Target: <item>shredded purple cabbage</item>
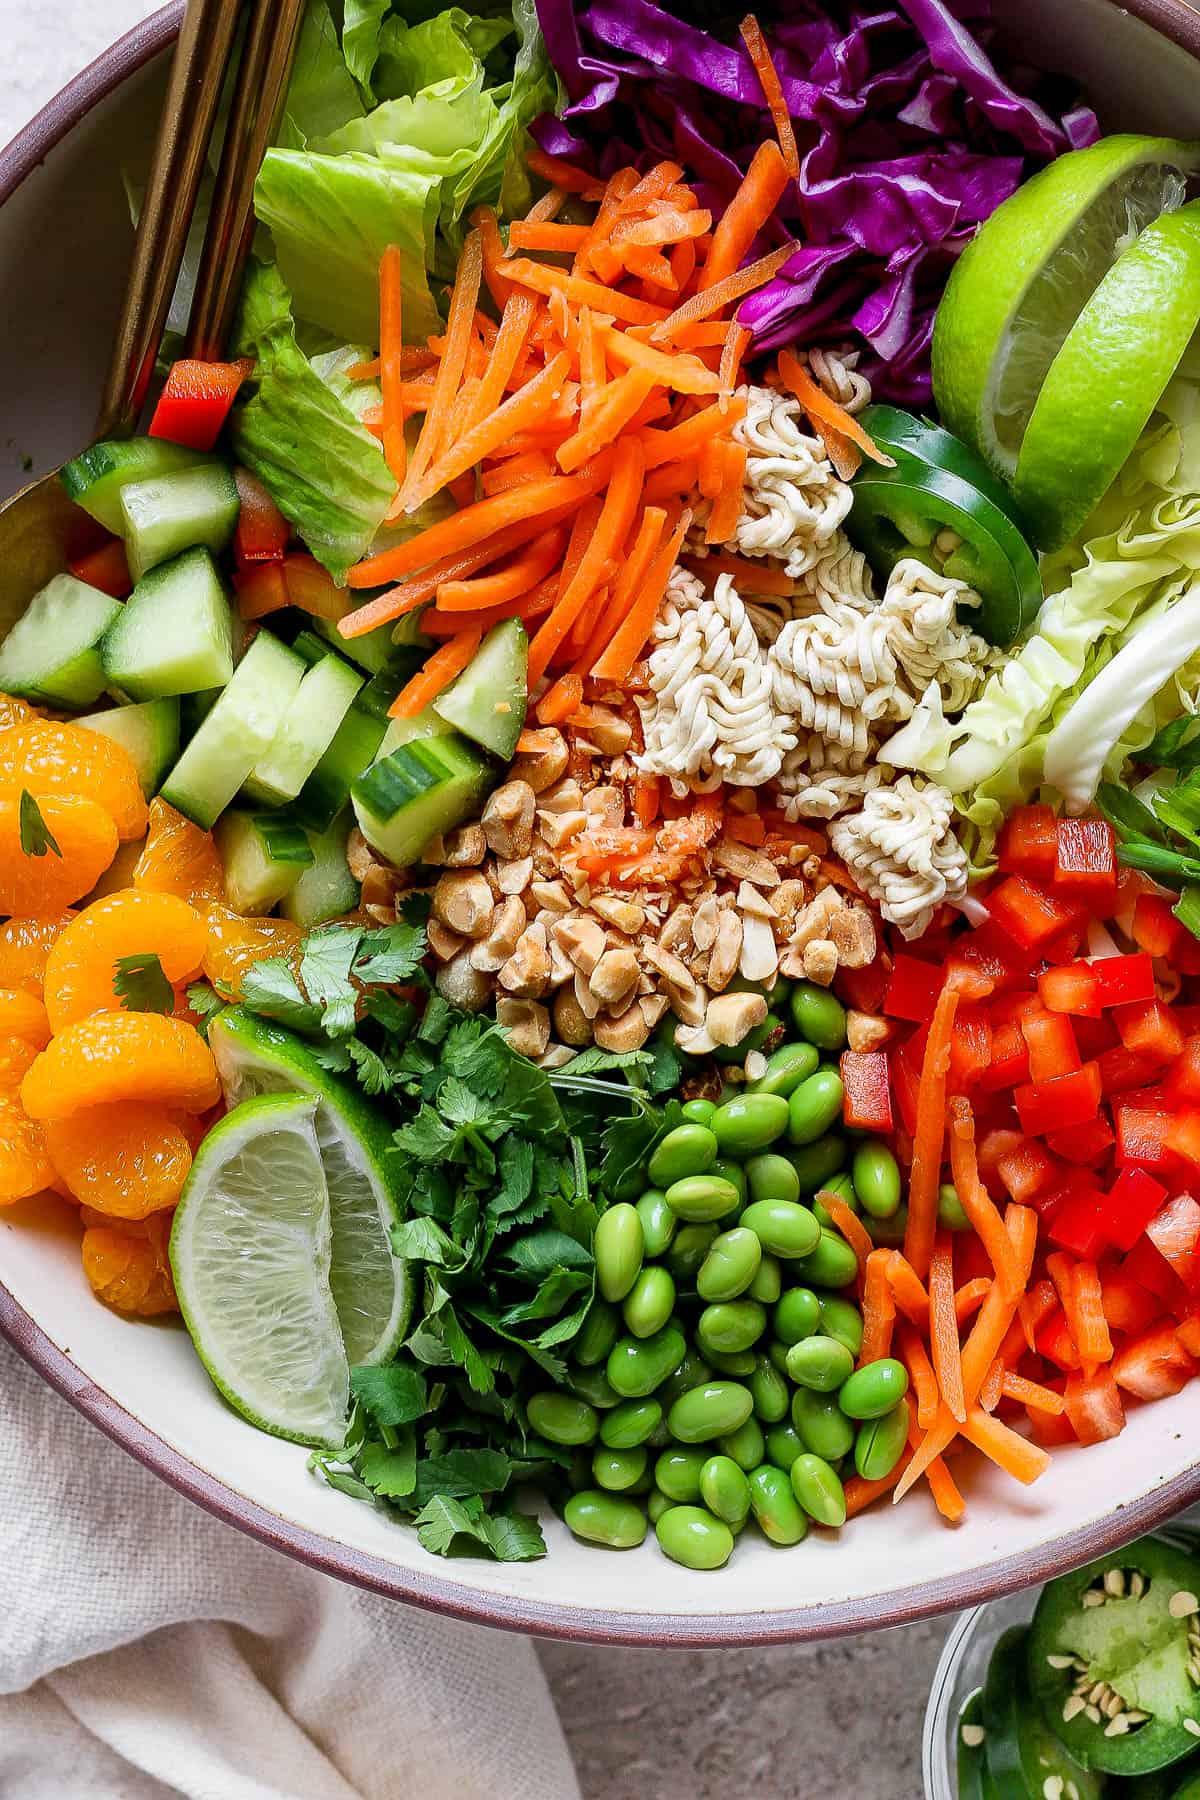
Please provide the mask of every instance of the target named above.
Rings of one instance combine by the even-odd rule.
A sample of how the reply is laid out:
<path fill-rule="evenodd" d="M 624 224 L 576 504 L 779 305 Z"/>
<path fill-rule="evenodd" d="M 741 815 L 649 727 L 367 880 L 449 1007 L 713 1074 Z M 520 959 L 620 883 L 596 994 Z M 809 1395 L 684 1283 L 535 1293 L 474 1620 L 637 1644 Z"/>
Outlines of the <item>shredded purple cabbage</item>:
<path fill-rule="evenodd" d="M 1078 103 L 1063 111 L 1062 82 L 1024 70 L 1002 75 L 988 52 L 990 0 L 879 0 L 878 6 L 790 0 L 785 18 L 762 18 L 802 152 L 800 180 L 788 190 L 756 254 L 794 235 L 803 246 L 774 279 L 744 302 L 739 314 L 760 351 L 857 333 L 868 349 L 863 364 L 881 396 L 909 405 L 927 403 L 933 315 L 952 263 L 982 221 L 1035 169 L 1063 151 L 1093 142 L 1099 130 L 1092 110 Z M 684 164 L 706 204 L 723 211 L 759 143 L 773 132 L 757 78 L 734 25 L 718 38 L 646 0 L 536 0 L 542 32 L 567 98 L 560 119 L 545 115 L 533 128 L 541 147 L 609 175 L 618 167 L 671 156 Z"/>

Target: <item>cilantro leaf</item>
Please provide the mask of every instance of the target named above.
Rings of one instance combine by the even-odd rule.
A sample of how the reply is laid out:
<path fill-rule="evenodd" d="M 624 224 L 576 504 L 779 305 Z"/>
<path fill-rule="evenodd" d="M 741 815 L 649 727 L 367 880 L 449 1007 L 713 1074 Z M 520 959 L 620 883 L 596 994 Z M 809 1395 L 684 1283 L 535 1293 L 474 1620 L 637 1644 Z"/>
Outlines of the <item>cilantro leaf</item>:
<path fill-rule="evenodd" d="M 359 944 L 353 966 L 354 976 L 363 984 L 384 986 L 404 984 L 412 980 L 419 968 L 426 948 L 424 931 L 420 927 L 407 924 L 397 924 L 364 933 Z"/>
<path fill-rule="evenodd" d="M 357 1471 L 374 1494 L 387 1499 L 404 1500 L 413 1494 L 416 1482 L 416 1445 L 414 1433 L 410 1430 L 404 1433 L 395 1448 L 372 1440 L 364 1444 L 357 1460 Z"/>
<path fill-rule="evenodd" d="M 519 1513 L 503 1514 L 485 1515 L 481 1523 L 487 1544 L 496 1559 L 503 1562 L 534 1560 L 546 1554 L 546 1545 L 539 1522 L 530 1515 Z"/>
<path fill-rule="evenodd" d="M 197 982 L 189 985 L 186 990 L 187 1007 L 197 1016 L 199 1022 L 197 1028 L 201 1036 L 207 1041 L 208 1028 L 213 1018 L 228 1004 L 220 994 L 207 982 Z"/>
<path fill-rule="evenodd" d="M 498 1561 L 521 1561 L 539 1558 L 547 1552 L 538 1520 L 523 1514 L 487 1515 L 478 1499 L 463 1501 L 439 1495 L 431 1499 L 414 1520 L 420 1542 L 427 1551 L 440 1556 L 449 1556 L 457 1538 L 464 1537 L 487 1548 Z"/>
<path fill-rule="evenodd" d="M 385 1366 L 357 1366 L 350 1370 L 351 1393 L 378 1428 L 405 1426 L 423 1416 L 428 1404 L 427 1382 L 420 1371 L 404 1364 L 395 1363 Z"/>
<path fill-rule="evenodd" d="M 115 962 L 112 987 L 124 1010 L 168 1014 L 175 1010 L 175 993 L 164 972 L 158 954 L 147 952 L 118 957 Z"/>
<path fill-rule="evenodd" d="M 391 1229 L 392 1250 L 396 1256 L 441 1267 L 457 1269 L 462 1267 L 466 1259 L 466 1253 L 433 1219 L 417 1216 L 395 1225 Z"/>
<path fill-rule="evenodd" d="M 287 961 L 280 956 L 255 962 L 243 975 L 241 985 L 243 1004 L 251 1011 L 290 1027 L 300 1033 L 310 1033 L 319 1025 L 320 1009 L 312 1003 L 302 991 Z"/>
<path fill-rule="evenodd" d="M 321 1010 L 321 1028 L 330 1037 L 346 1036 L 354 1031 L 358 991 L 350 977 L 362 933 L 342 926 L 329 926 L 310 933 L 304 941 L 300 965 L 300 983 L 310 1000 Z"/>
<path fill-rule="evenodd" d="M 460 1498 L 501 1491 L 508 1483 L 512 1466 L 509 1457 L 501 1452 L 489 1449 L 454 1449 L 441 1456 L 420 1460 L 417 1465 L 414 1503 L 421 1508 L 437 1494 Z"/>
<path fill-rule="evenodd" d="M 37 800 L 28 790 L 22 789 L 18 809 L 20 848 L 26 856 L 41 858 L 49 852 L 61 859 L 62 853 L 44 818 Z"/>

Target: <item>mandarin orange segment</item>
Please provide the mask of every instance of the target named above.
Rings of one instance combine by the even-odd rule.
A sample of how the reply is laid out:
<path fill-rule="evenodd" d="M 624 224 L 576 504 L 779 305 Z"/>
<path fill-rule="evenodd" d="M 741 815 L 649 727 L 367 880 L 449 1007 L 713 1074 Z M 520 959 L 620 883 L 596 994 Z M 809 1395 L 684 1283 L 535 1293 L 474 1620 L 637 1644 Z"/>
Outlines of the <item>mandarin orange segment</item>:
<path fill-rule="evenodd" d="M 0 988 L 0 1036 L 22 1038 L 41 1050 L 48 1042 L 52 1031 L 46 1009 L 41 1000 L 21 989 Z"/>
<path fill-rule="evenodd" d="M 42 993 L 45 965 L 50 950 L 61 931 L 76 914 L 68 910 L 58 917 L 45 919 L 25 917 L 11 918 L 0 924 L 0 986 L 23 989 L 40 997 Z"/>
<path fill-rule="evenodd" d="M 82 1258 L 85 1275 L 97 1297 L 118 1312 L 145 1317 L 178 1310 L 165 1244 L 109 1226 L 86 1228 L 82 1242 Z"/>
<path fill-rule="evenodd" d="M 1 1037 L 0 1042 L 0 1093 L 17 1094 L 23 1079 L 39 1052 L 39 1047 L 22 1037 Z"/>
<path fill-rule="evenodd" d="M 123 1009 L 114 986 L 118 959 L 154 953 L 172 987 L 198 974 L 208 941 L 204 918 L 184 901 L 169 895 L 126 889 L 89 904 L 64 930 L 48 955 L 44 979 L 44 1000 L 52 1029 L 57 1033 L 74 1021 L 97 1012 Z M 0 1005 L 0 1029 L 4 1029 Z"/>
<path fill-rule="evenodd" d="M 169 1017 L 149 1012 L 101 1012 L 67 1026 L 40 1054 L 21 1083 L 21 1100 L 30 1116 L 39 1120 L 66 1118 L 81 1110 L 120 1101 L 156 1102 L 190 1112 L 202 1112 L 215 1105 L 221 1094 L 215 1063 L 208 1046 L 191 1026 Z"/>
<path fill-rule="evenodd" d="M 150 801 L 148 838 L 133 873 L 134 886 L 142 890 L 171 894 L 202 910 L 224 898 L 223 866 L 212 835 L 197 826 L 160 798 Z"/>
<path fill-rule="evenodd" d="M 289 957 L 296 950 L 304 935 L 300 927 L 284 919 L 244 917 L 223 906 L 214 906 L 208 914 L 208 945 L 203 965 L 205 975 L 224 992 L 240 997 L 242 978 L 255 963 L 267 958 L 280 956 Z"/>
<path fill-rule="evenodd" d="M 90 1108 L 67 1119 L 48 1121 L 43 1128 L 46 1147 L 54 1167 L 74 1198 L 108 1216 L 135 1221 L 175 1204 L 191 1166 L 192 1153 L 186 1134 L 164 1108 L 127 1102 Z"/>
<path fill-rule="evenodd" d="M 0 1093 L 0 1204 L 6 1204 L 38 1193 L 55 1181 L 55 1172 L 48 1155 L 41 1126 L 29 1117 L 15 1092 Z"/>
<path fill-rule="evenodd" d="M 68 906 L 90 892 L 115 855 L 119 837 L 112 817 L 92 799 L 43 793 L 37 800 L 43 821 L 58 847 L 58 854 L 48 848 L 42 856 L 28 856 L 22 848 L 19 813 L 20 790 L 0 787 L 0 915 L 31 915 L 47 921 L 57 919 Z M 8 734 L 0 733 L 1 744 Z"/>
<path fill-rule="evenodd" d="M 38 718 L 36 711 L 24 701 L 6 693 L 0 691 L 0 732 Z"/>
<path fill-rule="evenodd" d="M 0 731 L 0 790 L 28 790 L 40 799 L 44 795 L 67 795 L 91 799 L 111 816 L 122 839 L 142 837 L 147 830 L 148 810 L 135 765 L 125 749 L 113 740 L 70 724 L 38 720 Z"/>

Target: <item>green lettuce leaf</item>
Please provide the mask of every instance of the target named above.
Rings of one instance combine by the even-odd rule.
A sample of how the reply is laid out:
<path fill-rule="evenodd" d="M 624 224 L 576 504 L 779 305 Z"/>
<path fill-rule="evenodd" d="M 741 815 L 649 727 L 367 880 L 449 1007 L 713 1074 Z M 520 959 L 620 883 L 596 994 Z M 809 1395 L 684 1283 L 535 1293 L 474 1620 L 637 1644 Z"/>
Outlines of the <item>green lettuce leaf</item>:
<path fill-rule="evenodd" d="M 389 9 L 390 0 L 345 0 L 343 17 L 342 50 L 348 69 L 365 93 L 373 99 L 372 79 L 379 50 L 380 28 Z"/>
<path fill-rule="evenodd" d="M 301 30 L 282 118 L 274 141 L 285 148 L 302 149 L 311 139 L 331 133 L 365 111 L 360 92 L 345 58 L 328 5 L 322 0 L 309 0 Z"/>

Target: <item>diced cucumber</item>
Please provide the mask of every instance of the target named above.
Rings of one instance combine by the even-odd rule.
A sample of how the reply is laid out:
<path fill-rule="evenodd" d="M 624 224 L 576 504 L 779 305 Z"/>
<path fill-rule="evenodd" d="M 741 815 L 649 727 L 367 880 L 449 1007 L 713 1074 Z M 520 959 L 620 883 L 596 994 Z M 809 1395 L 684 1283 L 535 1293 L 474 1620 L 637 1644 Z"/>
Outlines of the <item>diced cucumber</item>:
<path fill-rule="evenodd" d="M 77 718 L 75 724 L 116 741 L 127 751 L 135 765 L 146 798 L 155 795 L 167 772 L 178 758 L 180 745 L 180 700 L 174 696 L 118 707 Z"/>
<path fill-rule="evenodd" d="M 512 757 L 525 720 L 528 695 L 528 641 L 522 622 L 512 618 L 493 626 L 468 666 L 432 704 L 441 716 L 486 749 L 506 760 Z"/>
<path fill-rule="evenodd" d="M 0 647 L 0 690 L 25 699 L 42 699 L 68 706 L 93 705 L 105 689 L 106 679 L 100 653 L 100 641 L 121 610 L 121 603 L 69 574 L 57 574 L 35 595 Z"/>
<path fill-rule="evenodd" d="M 292 809 L 298 820 L 313 832 L 324 832 L 348 803 L 352 783 L 369 768 L 379 749 L 384 733 L 384 721 L 363 712 L 357 704 L 348 711 L 330 745 L 302 787 Z"/>
<path fill-rule="evenodd" d="M 249 797 L 274 805 L 295 799 L 330 746 L 363 681 L 363 675 L 332 653 L 307 671 L 276 735 L 264 756 L 259 759 L 245 788 Z"/>
<path fill-rule="evenodd" d="M 100 649 L 108 682 L 133 701 L 226 687 L 234 670 L 234 623 L 230 604 L 209 550 L 197 547 L 152 570 L 141 579 L 105 634 Z"/>
<path fill-rule="evenodd" d="M 125 485 L 120 498 L 128 564 L 135 582 L 152 568 L 198 544 L 218 554 L 228 545 L 238 520 L 239 497 L 231 470 L 221 462 L 210 462 Z"/>
<path fill-rule="evenodd" d="M 390 663 L 395 648 L 392 637 L 393 626 L 389 624 L 377 628 L 361 637 L 345 639 L 339 631 L 336 622 L 314 618 L 311 622 L 314 631 L 345 656 L 354 662 L 369 675 L 380 674 Z"/>
<path fill-rule="evenodd" d="M 282 901 L 281 912 L 306 931 L 356 909 L 359 903 L 360 887 L 349 870 L 346 849 L 348 836 L 355 819 L 348 807 L 322 835 L 309 837 L 314 860 L 312 867 L 303 871 L 299 880 Z"/>
<path fill-rule="evenodd" d="M 223 863 L 226 895 L 232 907 L 239 912 L 261 914 L 277 905 L 297 884 L 303 874 L 314 866 L 314 855 L 304 830 L 284 815 L 229 810 L 216 823 L 214 835 Z"/>
<path fill-rule="evenodd" d="M 430 705 L 411 718 L 389 719 L 376 760 L 381 760 L 402 745 L 421 739 L 451 737 L 456 735 L 453 727 Z"/>
<path fill-rule="evenodd" d="M 328 643 L 311 630 L 303 629 L 293 641 L 291 647 L 296 654 L 301 656 L 310 667 L 319 662 L 330 653 Z"/>
<path fill-rule="evenodd" d="M 357 821 L 368 843 L 387 861 L 400 868 L 419 862 L 430 839 L 462 822 L 482 798 L 490 778 L 490 768 L 477 751 L 456 733 L 445 737 L 425 738 L 405 743 L 375 764 L 351 789 Z"/>
<path fill-rule="evenodd" d="M 59 478 L 69 496 L 108 530 L 120 536 L 123 532 L 124 522 L 120 503 L 122 490 L 130 483 L 143 481 L 211 460 L 204 453 L 157 438 L 136 437 L 130 439 L 105 441 L 95 445 L 64 465 Z"/>
<path fill-rule="evenodd" d="M 263 629 L 253 640 L 226 687 L 164 783 L 161 796 L 197 824 L 210 828 L 245 782 L 256 762 L 270 745 L 298 689 L 304 673 L 304 662 L 269 632 Z"/>
<path fill-rule="evenodd" d="M 194 735 L 223 692 L 223 688 L 215 687 L 199 692 L 180 696 L 181 739 L 187 742 Z"/>

